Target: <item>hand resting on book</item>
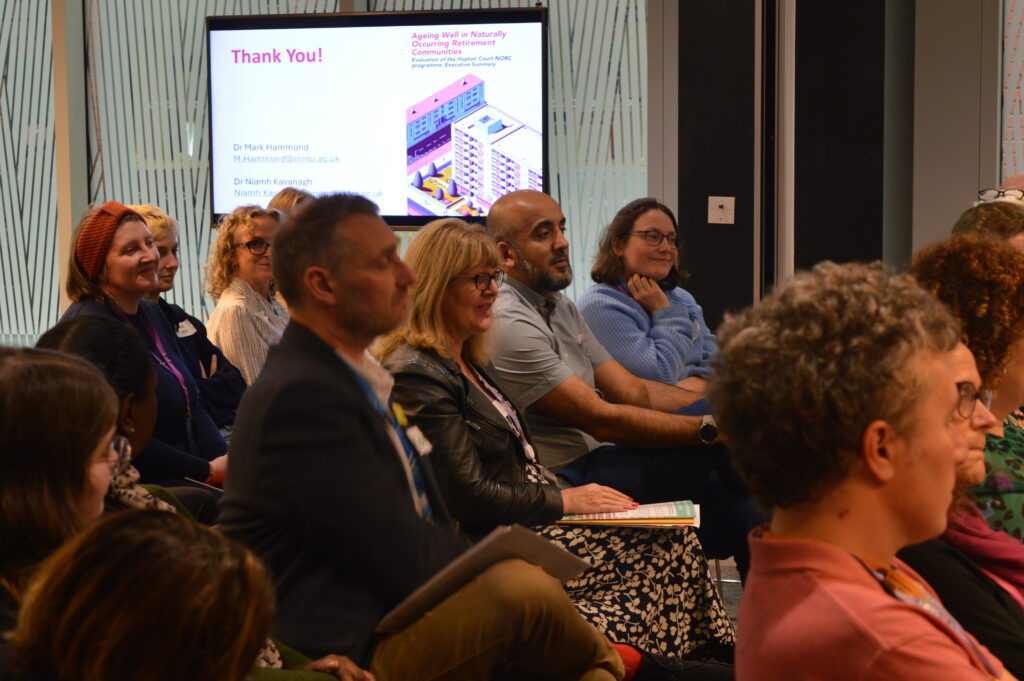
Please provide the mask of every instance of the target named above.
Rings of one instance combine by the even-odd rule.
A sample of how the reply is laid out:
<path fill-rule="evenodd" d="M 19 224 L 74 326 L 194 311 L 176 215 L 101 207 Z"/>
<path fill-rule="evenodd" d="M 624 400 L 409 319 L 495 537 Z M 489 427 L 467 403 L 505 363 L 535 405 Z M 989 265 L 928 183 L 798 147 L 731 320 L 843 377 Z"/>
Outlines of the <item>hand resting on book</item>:
<path fill-rule="evenodd" d="M 639 505 L 632 498 L 614 489 L 595 483 L 562 489 L 563 513 L 567 514 L 612 512 L 631 509 Z"/>

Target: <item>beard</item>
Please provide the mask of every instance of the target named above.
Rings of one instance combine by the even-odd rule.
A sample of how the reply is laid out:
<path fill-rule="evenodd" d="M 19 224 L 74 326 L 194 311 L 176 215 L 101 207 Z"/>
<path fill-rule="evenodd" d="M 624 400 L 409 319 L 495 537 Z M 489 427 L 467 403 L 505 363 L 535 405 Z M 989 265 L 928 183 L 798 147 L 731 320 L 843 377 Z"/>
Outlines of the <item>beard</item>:
<path fill-rule="evenodd" d="M 392 331 L 404 322 L 408 313 L 408 304 L 407 289 L 397 291 L 389 307 L 382 309 L 374 306 L 358 296 L 352 296 L 346 300 L 339 313 L 339 322 L 352 336 L 360 338 L 369 344 L 377 337 Z"/>
<path fill-rule="evenodd" d="M 568 259 L 568 254 L 567 250 L 556 255 L 549 259 L 544 270 L 533 267 L 524 257 L 522 252 L 517 245 L 511 244 L 516 256 L 516 260 L 520 269 L 527 275 L 531 287 L 538 292 L 543 294 L 561 291 L 570 285 L 572 281 L 572 269 Z M 551 267 L 559 260 L 564 258 L 566 270 L 563 274 L 553 273 Z"/>

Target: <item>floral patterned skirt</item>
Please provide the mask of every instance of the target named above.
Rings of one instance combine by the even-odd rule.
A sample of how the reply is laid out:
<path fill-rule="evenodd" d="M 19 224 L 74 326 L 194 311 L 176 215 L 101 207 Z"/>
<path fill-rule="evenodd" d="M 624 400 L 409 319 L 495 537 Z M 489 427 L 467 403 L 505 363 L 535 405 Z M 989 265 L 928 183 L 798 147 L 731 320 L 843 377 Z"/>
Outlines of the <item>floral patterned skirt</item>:
<path fill-rule="evenodd" d="M 565 589 L 580 613 L 614 642 L 628 644 L 647 652 L 671 656 L 684 656 L 705 645 L 733 646 L 735 640 L 733 628 L 716 588 L 695 530 L 691 528 L 658 529 L 561 525 L 546 525 L 533 528 L 541 535 L 589 561 L 593 566 L 579 577 L 567 583 Z M 542 481 L 539 473 L 528 466 L 527 477 L 529 481 Z"/>

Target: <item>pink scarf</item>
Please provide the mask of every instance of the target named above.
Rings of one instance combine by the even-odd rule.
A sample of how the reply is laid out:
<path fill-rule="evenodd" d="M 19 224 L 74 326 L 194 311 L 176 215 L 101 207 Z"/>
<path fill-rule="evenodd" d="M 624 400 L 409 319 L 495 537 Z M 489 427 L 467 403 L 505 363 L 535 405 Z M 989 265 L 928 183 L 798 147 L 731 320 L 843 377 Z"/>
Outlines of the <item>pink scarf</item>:
<path fill-rule="evenodd" d="M 990 528 L 981 512 L 971 503 L 954 504 L 949 514 L 949 523 L 943 539 L 966 555 L 980 568 L 990 575 L 995 581 L 1008 590 L 1018 603 L 1024 608 L 1024 544 L 1001 531 L 997 531 Z"/>

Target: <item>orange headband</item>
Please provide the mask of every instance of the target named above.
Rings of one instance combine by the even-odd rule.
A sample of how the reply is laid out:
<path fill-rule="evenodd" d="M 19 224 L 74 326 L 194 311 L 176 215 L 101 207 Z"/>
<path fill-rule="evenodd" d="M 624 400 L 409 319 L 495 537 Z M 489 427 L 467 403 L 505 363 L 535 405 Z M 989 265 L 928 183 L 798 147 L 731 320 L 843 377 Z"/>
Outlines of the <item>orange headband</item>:
<path fill-rule="evenodd" d="M 108 201 L 93 214 L 80 232 L 75 250 L 76 261 L 90 281 L 96 281 L 117 227 L 125 217 L 132 215 L 144 222 L 143 218 L 135 211 L 116 201 Z"/>

